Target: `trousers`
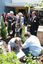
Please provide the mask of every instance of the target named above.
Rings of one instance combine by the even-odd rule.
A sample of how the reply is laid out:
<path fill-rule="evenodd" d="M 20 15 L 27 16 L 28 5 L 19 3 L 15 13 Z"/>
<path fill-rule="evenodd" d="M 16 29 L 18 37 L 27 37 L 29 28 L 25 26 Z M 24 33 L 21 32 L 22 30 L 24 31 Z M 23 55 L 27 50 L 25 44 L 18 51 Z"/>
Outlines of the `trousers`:
<path fill-rule="evenodd" d="M 25 54 L 27 56 L 27 58 L 30 50 L 29 48 L 28 48 L 24 49 L 21 49 Z"/>

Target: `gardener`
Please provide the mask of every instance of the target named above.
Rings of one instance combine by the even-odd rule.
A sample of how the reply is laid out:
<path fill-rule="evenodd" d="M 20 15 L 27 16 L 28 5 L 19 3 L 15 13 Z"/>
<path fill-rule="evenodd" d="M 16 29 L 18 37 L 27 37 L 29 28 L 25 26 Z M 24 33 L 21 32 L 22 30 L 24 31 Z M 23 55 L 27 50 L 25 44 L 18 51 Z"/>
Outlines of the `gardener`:
<path fill-rule="evenodd" d="M 11 51 L 13 51 L 13 48 L 17 50 L 18 51 L 20 51 L 21 45 L 21 38 L 17 37 L 13 38 L 9 41 L 8 46 L 8 50 Z M 10 49 L 11 47 L 11 50 Z"/>
<path fill-rule="evenodd" d="M 41 52 L 41 47 L 39 39 L 35 36 L 30 34 L 30 32 L 27 32 L 23 35 L 25 36 L 27 40 L 25 42 L 22 47 L 22 51 L 26 54 L 27 58 L 28 56 L 29 51 L 32 52 L 33 57 L 34 56 L 38 56 Z"/>

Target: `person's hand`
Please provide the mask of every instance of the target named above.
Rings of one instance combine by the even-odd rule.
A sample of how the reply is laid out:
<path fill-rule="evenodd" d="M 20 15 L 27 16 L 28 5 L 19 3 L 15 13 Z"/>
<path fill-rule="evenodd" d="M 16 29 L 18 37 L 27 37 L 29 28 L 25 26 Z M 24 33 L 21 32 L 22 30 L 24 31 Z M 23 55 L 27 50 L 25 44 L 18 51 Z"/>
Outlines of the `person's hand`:
<path fill-rule="evenodd" d="M 13 47 L 11 47 L 11 51 L 13 51 Z"/>
<path fill-rule="evenodd" d="M 10 24 L 13 25 L 13 23 Z"/>
<path fill-rule="evenodd" d="M 33 32 L 38 32 L 36 30 Z"/>
<path fill-rule="evenodd" d="M 20 42 L 19 46 L 21 50 L 22 47 L 22 44 Z"/>

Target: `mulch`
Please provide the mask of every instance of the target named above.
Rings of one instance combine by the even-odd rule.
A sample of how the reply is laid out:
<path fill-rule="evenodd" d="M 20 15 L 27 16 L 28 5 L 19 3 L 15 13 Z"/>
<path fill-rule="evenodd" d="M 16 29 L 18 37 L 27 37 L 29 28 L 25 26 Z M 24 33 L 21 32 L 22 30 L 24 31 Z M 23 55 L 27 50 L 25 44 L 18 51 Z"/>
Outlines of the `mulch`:
<path fill-rule="evenodd" d="M 3 46 L 5 47 L 6 50 L 5 51 L 6 54 L 8 51 L 8 43 L 11 38 L 9 35 L 6 39 L 2 39 L 1 41 L 3 42 Z M 39 55 L 39 63 L 37 64 L 43 64 L 43 53 L 40 57 Z M 26 63 L 22 60 L 20 64 L 24 64 Z"/>

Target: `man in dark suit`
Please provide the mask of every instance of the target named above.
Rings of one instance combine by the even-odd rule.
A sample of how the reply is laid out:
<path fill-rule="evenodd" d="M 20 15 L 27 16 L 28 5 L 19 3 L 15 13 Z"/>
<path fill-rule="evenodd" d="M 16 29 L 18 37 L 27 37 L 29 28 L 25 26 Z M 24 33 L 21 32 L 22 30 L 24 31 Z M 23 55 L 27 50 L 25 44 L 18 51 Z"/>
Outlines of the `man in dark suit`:
<path fill-rule="evenodd" d="M 11 37 L 13 36 L 14 38 L 15 32 L 15 27 L 16 19 L 14 15 L 13 11 L 10 11 L 10 15 L 7 17 L 8 25 L 8 32 Z M 11 31 L 13 31 L 12 35 L 11 32 Z"/>
<path fill-rule="evenodd" d="M 39 24 L 39 19 L 36 15 L 36 12 L 34 10 L 32 13 L 32 18 L 33 16 L 31 25 L 30 30 L 31 34 L 37 36 L 37 32 Z"/>
<path fill-rule="evenodd" d="M 27 12 L 26 17 L 26 19 L 25 19 L 27 23 L 28 26 L 29 22 L 29 16 Z"/>
<path fill-rule="evenodd" d="M 12 20 L 11 23 L 11 27 L 13 31 L 12 35 L 14 38 L 15 33 L 15 29 L 16 17 L 14 16 L 14 12 L 12 11 L 10 11 L 10 19 Z"/>
<path fill-rule="evenodd" d="M 7 13 L 7 17 L 6 21 L 8 22 L 8 33 L 9 35 L 9 31 L 11 30 L 11 25 L 12 19 L 11 21 L 10 13 Z"/>

